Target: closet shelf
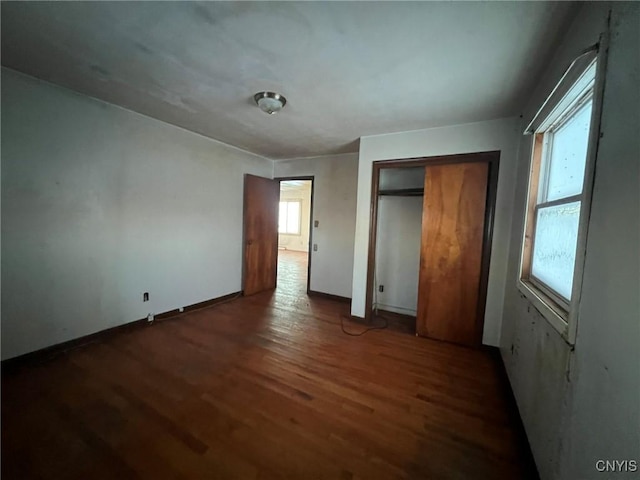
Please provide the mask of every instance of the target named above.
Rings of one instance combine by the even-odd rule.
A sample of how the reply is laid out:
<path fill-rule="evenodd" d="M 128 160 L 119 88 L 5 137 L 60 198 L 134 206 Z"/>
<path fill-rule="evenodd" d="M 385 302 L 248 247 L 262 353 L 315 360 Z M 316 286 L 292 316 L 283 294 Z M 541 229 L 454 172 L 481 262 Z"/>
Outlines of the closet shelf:
<path fill-rule="evenodd" d="M 381 196 L 424 196 L 424 188 L 406 188 L 404 189 L 389 189 L 379 190 L 378 195 Z"/>

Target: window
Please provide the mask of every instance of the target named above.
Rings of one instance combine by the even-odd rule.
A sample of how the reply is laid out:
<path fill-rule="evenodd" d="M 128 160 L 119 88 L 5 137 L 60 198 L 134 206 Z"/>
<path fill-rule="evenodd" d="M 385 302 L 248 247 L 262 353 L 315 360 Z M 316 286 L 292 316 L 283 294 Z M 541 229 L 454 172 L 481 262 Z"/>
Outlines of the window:
<path fill-rule="evenodd" d="M 568 72 L 580 59 L 582 66 L 577 74 L 574 69 L 569 85 L 566 74 L 529 126 L 527 133 L 533 133 L 533 146 L 520 281 L 519 285 L 526 295 L 538 307 L 542 304 L 541 312 L 567 339 L 569 318 L 572 313 L 576 292 L 576 280 L 581 270 L 587 228 L 586 215 L 590 206 L 590 181 L 594 162 L 589 160 L 594 127 L 592 123 L 595 96 L 596 52 L 591 52 L 590 56 L 576 60 Z"/>
<path fill-rule="evenodd" d="M 289 200 L 279 202 L 279 228 L 278 230 L 280 234 L 285 234 L 300 235 L 301 233 L 300 229 L 301 213 L 301 200 Z"/>
<path fill-rule="evenodd" d="M 536 145 L 540 148 L 539 183 L 535 204 L 531 217 L 533 234 L 530 264 L 529 279 L 545 290 L 563 307 L 568 310 L 572 290 L 585 169 L 593 96 L 590 90 L 569 112 L 554 125 L 538 135 L 542 135 L 542 145 Z"/>

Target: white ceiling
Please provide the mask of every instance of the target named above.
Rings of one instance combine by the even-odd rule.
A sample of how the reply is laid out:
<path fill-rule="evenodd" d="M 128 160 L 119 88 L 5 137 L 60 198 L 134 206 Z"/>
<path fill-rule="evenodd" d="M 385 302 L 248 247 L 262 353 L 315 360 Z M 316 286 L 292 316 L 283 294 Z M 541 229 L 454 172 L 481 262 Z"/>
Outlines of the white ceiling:
<path fill-rule="evenodd" d="M 575 4 L 542 2 L 208 2 L 2 2 L 2 64 L 26 73 L 182 127 L 255 153 L 277 159 L 357 151 L 360 136 L 478 121 L 517 114 L 555 42 L 575 10 Z M 288 102 L 284 110 L 273 117 L 262 113 L 252 101 L 253 93 L 269 89 L 286 95 Z"/>

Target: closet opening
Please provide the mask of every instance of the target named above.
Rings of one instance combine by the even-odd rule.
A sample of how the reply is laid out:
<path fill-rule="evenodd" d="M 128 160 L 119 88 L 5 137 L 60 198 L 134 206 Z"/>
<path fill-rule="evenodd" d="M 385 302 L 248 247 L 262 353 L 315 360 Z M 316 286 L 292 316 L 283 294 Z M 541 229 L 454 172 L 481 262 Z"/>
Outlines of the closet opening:
<path fill-rule="evenodd" d="M 480 153 L 373 162 L 371 216 L 367 276 L 366 313 L 368 322 L 379 312 L 388 312 L 412 325 L 415 335 L 476 347 L 481 345 L 482 341 L 499 161 L 499 152 Z"/>

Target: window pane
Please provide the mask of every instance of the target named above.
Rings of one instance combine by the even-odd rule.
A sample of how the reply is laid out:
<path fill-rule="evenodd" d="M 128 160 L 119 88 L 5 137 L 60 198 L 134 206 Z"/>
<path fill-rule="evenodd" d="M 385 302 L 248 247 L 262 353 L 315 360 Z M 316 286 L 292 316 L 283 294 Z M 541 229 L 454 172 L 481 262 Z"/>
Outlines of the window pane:
<path fill-rule="evenodd" d="M 279 212 L 278 229 L 279 233 L 285 233 L 286 231 L 287 208 L 287 202 L 280 202 L 279 205 Z"/>
<path fill-rule="evenodd" d="M 559 129 L 553 133 L 549 168 L 548 173 L 548 186 L 546 202 L 582 193 L 587 150 L 588 138 L 592 106 L 591 100 L 584 105 L 565 123 Z"/>
<path fill-rule="evenodd" d="M 531 270 L 532 275 L 569 301 L 571 296 L 576 250 L 580 209 L 580 201 L 556 206 L 540 208 L 537 214 L 533 256 Z"/>
<path fill-rule="evenodd" d="M 287 232 L 293 234 L 299 233 L 300 207 L 300 202 L 288 202 L 287 225 Z"/>

